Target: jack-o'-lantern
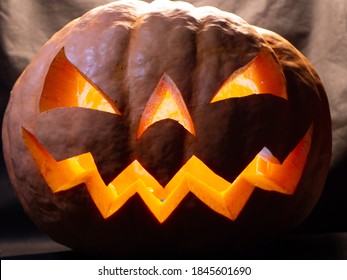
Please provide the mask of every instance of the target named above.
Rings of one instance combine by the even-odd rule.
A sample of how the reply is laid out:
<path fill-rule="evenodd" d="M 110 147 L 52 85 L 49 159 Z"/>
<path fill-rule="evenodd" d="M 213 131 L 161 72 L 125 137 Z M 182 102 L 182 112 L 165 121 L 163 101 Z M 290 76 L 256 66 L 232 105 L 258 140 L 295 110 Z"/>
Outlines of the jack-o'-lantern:
<path fill-rule="evenodd" d="M 73 248 L 94 252 L 123 252 L 138 248 L 194 248 L 226 246 L 247 235 L 270 234 L 293 228 L 307 216 L 319 198 L 329 166 L 331 147 L 330 117 L 327 100 L 322 84 L 309 62 L 291 45 L 277 34 L 249 25 L 235 15 L 206 7 L 197 8 L 181 2 L 156 2 L 149 4 L 137 1 L 119 1 L 93 10 L 69 24 L 50 39 L 18 80 L 13 90 L 3 123 L 4 154 L 11 180 L 25 209 L 35 222 L 54 239 Z"/>

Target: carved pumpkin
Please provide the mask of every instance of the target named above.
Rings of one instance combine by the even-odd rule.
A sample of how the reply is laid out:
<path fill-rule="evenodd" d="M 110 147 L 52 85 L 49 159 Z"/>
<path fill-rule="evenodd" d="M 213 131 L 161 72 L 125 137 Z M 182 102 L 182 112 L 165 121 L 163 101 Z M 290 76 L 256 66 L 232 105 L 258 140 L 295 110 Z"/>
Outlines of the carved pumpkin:
<path fill-rule="evenodd" d="M 73 248 L 94 252 L 121 252 L 143 248 L 158 248 L 174 249 L 230 247 L 246 236 L 277 233 L 293 228 L 308 215 L 319 198 L 329 166 L 331 151 L 331 134 L 329 109 L 323 86 L 311 65 L 295 48 L 277 34 L 251 26 L 235 15 L 207 7 L 197 8 L 185 3 L 151 3 L 120 1 L 95 9 L 64 27 L 47 42 L 14 86 L 3 124 L 4 155 L 12 183 L 25 209 L 34 221 L 54 239 Z"/>

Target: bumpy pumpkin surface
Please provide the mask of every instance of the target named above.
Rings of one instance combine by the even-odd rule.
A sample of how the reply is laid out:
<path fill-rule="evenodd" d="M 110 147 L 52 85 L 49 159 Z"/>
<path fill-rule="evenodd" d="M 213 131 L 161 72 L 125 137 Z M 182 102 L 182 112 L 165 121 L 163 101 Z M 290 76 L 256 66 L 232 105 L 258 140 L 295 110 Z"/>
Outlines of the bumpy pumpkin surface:
<path fill-rule="evenodd" d="M 177 250 L 231 248 L 242 240 L 264 234 L 274 234 L 291 229 L 307 217 L 320 196 L 329 167 L 331 152 L 331 137 L 330 116 L 326 94 L 317 74 L 308 61 L 288 42 L 277 34 L 248 24 L 237 16 L 209 7 L 196 8 L 184 2 L 156 2 L 149 4 L 138 1 L 118 1 L 95 9 L 68 24 L 45 44 L 14 86 L 3 123 L 4 156 L 12 183 L 25 210 L 38 226 L 59 242 L 82 251 L 115 254 L 140 250 L 172 249 Z"/>

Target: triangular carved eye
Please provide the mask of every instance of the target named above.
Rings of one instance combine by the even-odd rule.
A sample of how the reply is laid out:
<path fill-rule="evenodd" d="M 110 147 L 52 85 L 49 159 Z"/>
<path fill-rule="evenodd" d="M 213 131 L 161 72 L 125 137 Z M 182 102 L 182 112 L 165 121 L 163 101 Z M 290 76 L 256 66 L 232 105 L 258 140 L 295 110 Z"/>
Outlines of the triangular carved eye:
<path fill-rule="evenodd" d="M 63 48 L 56 56 L 52 62 L 46 77 L 40 101 L 40 112 L 63 107 L 79 107 L 97 110 L 120 115 L 119 111 L 111 100 L 94 84 L 77 69 L 67 58 Z"/>
<path fill-rule="evenodd" d="M 235 72 L 224 82 L 211 101 L 211 103 L 231 98 L 240 97 L 256 94 L 271 94 L 283 98 L 287 100 L 286 81 L 279 65 L 275 60 L 272 54 L 267 50 L 264 47 L 255 58 L 244 67 Z"/>
<path fill-rule="evenodd" d="M 146 129 L 154 123 L 161 120 L 166 119 L 171 119 L 175 120 L 188 130 L 191 134 L 195 136 L 195 132 L 194 125 L 185 103 L 183 98 L 180 92 L 175 84 L 170 77 L 166 74 L 164 74 L 149 99 L 144 110 L 140 121 L 137 135 L 137 139 L 139 139 Z"/>

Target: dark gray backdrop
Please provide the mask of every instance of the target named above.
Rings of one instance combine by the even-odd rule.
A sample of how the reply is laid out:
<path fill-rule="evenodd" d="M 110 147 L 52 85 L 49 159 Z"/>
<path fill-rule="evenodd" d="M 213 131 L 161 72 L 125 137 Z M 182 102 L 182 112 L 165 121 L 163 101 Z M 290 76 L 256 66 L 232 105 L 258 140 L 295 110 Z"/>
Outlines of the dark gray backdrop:
<path fill-rule="evenodd" d="M 329 99 L 332 118 L 333 138 L 333 155 L 330 172 L 322 198 L 307 221 L 295 233 L 305 237 L 303 242 L 312 242 L 312 247 L 316 247 L 312 237 L 324 243 L 318 251 L 322 257 L 337 257 L 342 255 L 347 259 L 347 184 L 344 176 L 347 172 L 347 0 L 245 0 L 241 1 L 235 0 L 189 0 L 197 6 L 210 5 L 235 13 L 250 23 L 279 33 L 304 53 L 315 67 L 325 86 Z M 1 121 L 14 82 L 42 45 L 58 30 L 71 20 L 81 15 L 93 7 L 111 2 L 110 0 L 0 0 L 0 111 Z M 25 215 L 10 185 L 1 153 L 0 155 L 0 256 L 6 256 L 36 253 L 66 249 L 52 244 L 49 239 L 40 233 Z M 272 250 L 284 258 L 292 256 L 300 256 L 300 252 L 287 255 L 284 251 Z M 293 241 L 284 241 L 284 248 L 291 247 Z M 260 253 L 254 257 L 273 256 Z M 307 241 L 307 235 L 311 238 Z"/>

